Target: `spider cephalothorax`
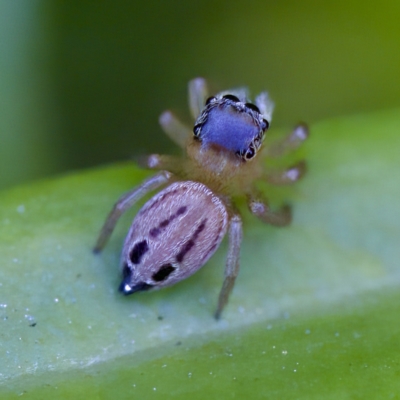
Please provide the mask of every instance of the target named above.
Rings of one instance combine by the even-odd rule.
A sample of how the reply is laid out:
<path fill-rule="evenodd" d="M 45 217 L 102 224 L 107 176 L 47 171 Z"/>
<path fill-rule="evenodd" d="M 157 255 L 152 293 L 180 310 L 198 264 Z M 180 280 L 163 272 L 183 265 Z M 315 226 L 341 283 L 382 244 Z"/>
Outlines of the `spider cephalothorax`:
<path fill-rule="evenodd" d="M 161 114 L 160 123 L 166 133 L 187 152 L 183 158 L 159 155 L 153 155 L 147 158 L 147 167 L 161 171 L 120 198 L 107 218 L 101 231 L 94 250 L 98 252 L 104 247 L 121 214 L 147 193 L 162 186 L 167 186 L 147 202 L 135 217 L 124 243 L 121 260 L 123 279 L 119 289 L 125 294 L 172 285 L 190 276 L 203 266 L 219 246 L 226 232 L 229 236 L 229 246 L 224 279 L 215 316 L 219 318 L 231 291 L 239 271 L 239 256 L 242 237 L 242 224 L 239 212 L 235 206 L 235 199 L 240 196 L 246 197 L 250 211 L 264 222 L 278 226 L 287 225 L 291 219 L 289 206 L 273 212 L 254 184 L 259 179 L 275 184 L 291 184 L 300 179 L 305 170 L 305 163 L 301 162 L 283 171 L 267 171 L 256 155 L 261 147 L 265 133 L 270 124 L 273 105 L 264 91 L 257 97 L 254 104 L 248 101 L 246 91 L 242 88 L 207 98 L 207 86 L 204 79 L 198 78 L 189 82 L 189 101 L 191 113 L 195 121 L 193 133 L 168 111 Z M 268 156 L 275 157 L 297 148 L 308 136 L 308 129 L 303 125 L 298 125 L 292 133 L 269 149 Z"/>
<path fill-rule="evenodd" d="M 233 94 L 227 94 L 222 96 L 218 96 L 208 98 L 202 111 L 196 120 L 193 131 L 195 137 L 199 140 L 206 146 L 209 144 L 218 145 L 227 150 L 239 156 L 244 160 L 247 161 L 253 158 L 261 146 L 265 131 L 269 128 L 269 123 L 261 113 L 260 109 L 252 103 L 248 102 L 244 99 L 241 100 Z M 239 131 L 239 135 L 234 133 Z"/>

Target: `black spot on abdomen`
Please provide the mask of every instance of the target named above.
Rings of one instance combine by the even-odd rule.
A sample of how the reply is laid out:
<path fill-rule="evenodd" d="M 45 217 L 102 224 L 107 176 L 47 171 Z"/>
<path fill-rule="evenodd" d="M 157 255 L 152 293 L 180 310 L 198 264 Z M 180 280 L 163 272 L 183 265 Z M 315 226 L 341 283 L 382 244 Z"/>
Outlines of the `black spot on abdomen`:
<path fill-rule="evenodd" d="M 187 211 L 187 207 L 185 206 L 180 207 L 177 211 L 176 214 L 176 216 L 178 216 L 183 214 Z"/>
<path fill-rule="evenodd" d="M 181 262 L 182 262 L 185 256 L 192 248 L 195 244 L 195 242 L 199 234 L 204 230 L 206 223 L 207 219 L 205 218 L 200 224 L 190 239 L 184 244 L 182 248 L 179 252 L 176 257 L 176 261 L 180 263 Z"/>
<path fill-rule="evenodd" d="M 149 233 L 151 237 L 152 236 L 153 237 L 157 237 L 161 232 L 162 231 L 158 228 L 152 228 Z"/>
<path fill-rule="evenodd" d="M 195 243 L 191 238 L 190 240 L 186 242 L 181 250 L 176 257 L 177 262 L 182 262 L 184 258 L 184 257 L 190 250 L 194 245 Z"/>
<path fill-rule="evenodd" d="M 173 220 L 182 215 L 187 211 L 187 206 L 181 206 L 176 212 L 176 213 L 171 215 L 168 219 L 166 219 L 160 222 L 158 226 L 150 229 L 149 233 L 152 237 L 156 238 Z"/>
<path fill-rule="evenodd" d="M 136 243 L 132 250 L 130 254 L 130 259 L 133 264 L 139 264 L 143 256 L 149 249 L 148 245 L 146 240 L 143 240 L 143 241 Z"/>
<path fill-rule="evenodd" d="M 129 280 L 132 274 L 132 271 L 130 267 L 125 263 L 124 264 L 122 270 L 122 275 L 124 280 Z"/>
<path fill-rule="evenodd" d="M 168 277 L 175 269 L 171 264 L 166 264 L 162 266 L 161 266 L 159 270 L 155 273 L 154 273 L 152 277 L 154 281 L 159 282 L 165 281 Z"/>

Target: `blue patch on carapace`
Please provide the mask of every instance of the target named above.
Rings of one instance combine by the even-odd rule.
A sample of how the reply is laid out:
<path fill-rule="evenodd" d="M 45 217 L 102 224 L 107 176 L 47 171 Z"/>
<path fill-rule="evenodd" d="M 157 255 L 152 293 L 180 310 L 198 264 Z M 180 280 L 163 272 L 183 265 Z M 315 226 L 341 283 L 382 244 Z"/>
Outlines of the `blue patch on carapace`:
<path fill-rule="evenodd" d="M 206 146 L 211 144 L 215 144 L 235 153 L 246 150 L 252 141 L 260 135 L 260 127 L 255 123 L 254 119 L 249 113 L 237 110 L 233 105 L 219 105 L 208 110 L 207 117 L 201 128 L 200 141 Z"/>

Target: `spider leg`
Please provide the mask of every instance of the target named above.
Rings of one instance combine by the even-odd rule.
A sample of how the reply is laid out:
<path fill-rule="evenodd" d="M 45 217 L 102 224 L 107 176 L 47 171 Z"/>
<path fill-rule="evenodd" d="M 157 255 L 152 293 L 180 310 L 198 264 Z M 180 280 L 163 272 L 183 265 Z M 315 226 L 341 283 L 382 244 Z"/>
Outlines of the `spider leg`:
<path fill-rule="evenodd" d="M 203 108 L 204 108 L 205 102 L 208 96 L 208 89 L 207 84 L 205 79 L 201 78 L 195 78 L 189 82 L 188 88 L 189 96 L 189 106 L 192 117 L 195 119 L 199 116 Z"/>
<path fill-rule="evenodd" d="M 248 201 L 248 205 L 251 212 L 262 221 L 271 225 L 278 226 L 285 226 L 291 223 L 292 218 L 291 209 L 289 205 L 285 205 L 280 209 L 275 211 L 271 210 L 267 202 L 260 200 L 260 195 L 256 198 L 252 196 L 249 196 Z"/>
<path fill-rule="evenodd" d="M 308 127 L 304 124 L 300 124 L 295 127 L 291 133 L 282 139 L 272 144 L 267 150 L 267 155 L 270 157 L 279 157 L 285 154 L 290 151 L 297 149 L 309 136 L 309 132 Z"/>
<path fill-rule="evenodd" d="M 270 98 L 269 97 L 267 92 L 262 92 L 256 97 L 255 102 L 264 118 L 270 123 L 272 118 L 273 108 L 274 110 L 274 104 Z"/>
<path fill-rule="evenodd" d="M 192 135 L 192 133 L 190 129 L 176 118 L 171 111 L 166 111 L 161 114 L 159 118 L 159 122 L 162 128 L 169 138 L 182 148 L 185 148 L 186 144 L 188 140 Z"/>
<path fill-rule="evenodd" d="M 277 170 L 269 171 L 265 173 L 264 179 L 268 182 L 275 185 L 288 185 L 293 184 L 302 178 L 306 172 L 306 164 L 304 160 L 303 160 L 284 170 Z"/>
<path fill-rule="evenodd" d="M 146 194 L 171 180 L 171 174 L 166 171 L 162 171 L 146 180 L 142 184 L 125 194 L 118 200 L 109 214 L 101 230 L 93 250 L 95 253 L 99 253 L 104 247 L 112 233 L 121 215 L 131 207 L 141 198 Z"/>
<path fill-rule="evenodd" d="M 182 170 L 182 166 L 185 160 L 179 157 L 167 155 L 154 154 L 144 157 L 139 160 L 139 165 L 145 168 L 149 168 L 155 170 L 165 170 L 170 172 L 174 174 L 178 174 Z"/>
<path fill-rule="evenodd" d="M 224 281 L 219 296 L 218 304 L 215 316 L 216 320 L 220 318 L 223 309 L 227 302 L 233 287 L 240 268 L 239 261 L 240 248 L 242 239 L 242 222 L 239 214 L 234 214 L 230 221 L 228 236 L 229 234 L 229 245 L 224 275 Z"/>

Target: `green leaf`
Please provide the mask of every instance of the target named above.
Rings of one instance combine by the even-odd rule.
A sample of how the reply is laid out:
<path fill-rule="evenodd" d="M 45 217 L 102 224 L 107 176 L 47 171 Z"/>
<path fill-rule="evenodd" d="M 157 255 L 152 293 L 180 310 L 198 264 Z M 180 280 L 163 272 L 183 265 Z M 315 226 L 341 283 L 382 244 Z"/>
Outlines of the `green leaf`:
<path fill-rule="evenodd" d="M 400 210 L 398 206 L 400 161 L 400 109 L 327 121 L 312 127 L 312 135 L 301 154 L 308 160 L 309 172 L 304 181 L 292 188 L 274 189 L 273 199 L 285 198 L 293 204 L 294 223 L 286 229 L 270 228 L 245 213 L 245 235 L 241 257 L 241 272 L 222 320 L 217 322 L 212 317 L 222 280 L 226 243 L 197 275 L 171 288 L 124 297 L 118 293 L 120 247 L 129 224 L 139 205 L 122 220 L 104 252 L 94 256 L 91 249 L 106 215 L 118 196 L 140 182 L 148 173 L 128 164 L 83 172 L 7 191 L 0 196 L 0 251 L 2 262 L 0 273 L 0 379 L 2 400 L 23 395 L 28 398 L 127 398 L 157 395 L 163 398 L 252 398 L 311 399 L 316 398 L 353 399 L 397 398 L 400 391 L 399 320 L 398 315 L 400 272 Z"/>

